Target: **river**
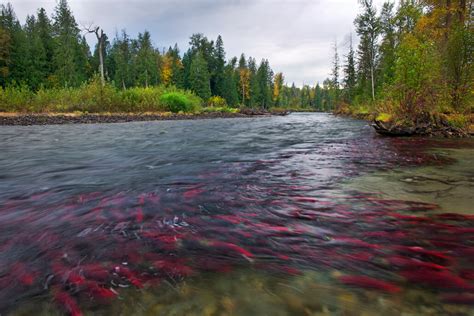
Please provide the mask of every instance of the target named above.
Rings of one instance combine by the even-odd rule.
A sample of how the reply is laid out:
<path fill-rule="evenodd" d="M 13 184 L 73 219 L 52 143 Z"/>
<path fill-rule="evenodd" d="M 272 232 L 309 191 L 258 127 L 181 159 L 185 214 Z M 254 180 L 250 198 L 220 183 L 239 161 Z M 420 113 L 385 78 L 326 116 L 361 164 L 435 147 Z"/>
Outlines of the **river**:
<path fill-rule="evenodd" d="M 392 315 L 474 315 L 474 142 L 470 140 L 449 140 L 418 138 L 386 138 L 376 135 L 366 122 L 319 113 L 300 113 L 282 117 L 150 122 L 115 124 L 9 127 L 0 127 L 0 314 L 29 315 Z"/>

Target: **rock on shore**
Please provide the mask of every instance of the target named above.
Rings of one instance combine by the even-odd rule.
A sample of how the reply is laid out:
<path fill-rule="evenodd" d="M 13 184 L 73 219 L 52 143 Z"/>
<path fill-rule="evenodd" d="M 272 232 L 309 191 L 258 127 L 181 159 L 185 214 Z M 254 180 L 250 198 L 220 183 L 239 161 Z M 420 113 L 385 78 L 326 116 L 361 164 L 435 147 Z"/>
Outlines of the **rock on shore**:
<path fill-rule="evenodd" d="M 79 124 L 113 123 L 119 123 L 137 121 L 179 120 L 209 119 L 218 118 L 225 118 L 248 117 L 259 115 L 264 115 L 269 113 L 231 113 L 211 112 L 213 113 L 192 114 L 194 115 L 184 114 L 174 114 L 170 115 L 156 114 L 92 114 L 74 115 L 62 114 L 58 115 L 42 114 L 29 114 L 7 115 L 0 115 L 0 126 L 18 126 L 41 125 Z"/>

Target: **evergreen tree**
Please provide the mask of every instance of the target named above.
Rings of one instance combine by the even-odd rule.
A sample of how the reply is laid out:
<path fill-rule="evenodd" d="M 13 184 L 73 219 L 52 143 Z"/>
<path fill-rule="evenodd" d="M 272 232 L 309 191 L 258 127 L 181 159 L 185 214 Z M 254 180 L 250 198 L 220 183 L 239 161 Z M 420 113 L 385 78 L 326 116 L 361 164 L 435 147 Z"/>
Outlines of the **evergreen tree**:
<path fill-rule="evenodd" d="M 356 81 L 355 58 L 355 53 L 353 48 L 352 33 L 349 40 L 349 51 L 346 57 L 346 62 L 344 66 L 344 82 L 345 96 L 346 102 L 351 102 L 355 95 Z"/>
<path fill-rule="evenodd" d="M 177 44 L 175 44 L 175 46 L 170 50 L 169 51 L 170 56 L 172 56 L 173 60 L 173 62 L 171 66 L 172 74 L 172 79 L 171 77 L 172 84 L 179 88 L 184 88 L 184 69 L 183 64 L 181 60 L 179 49 Z"/>
<path fill-rule="evenodd" d="M 190 38 L 190 50 L 189 48 L 190 57 L 189 61 L 192 61 L 196 53 L 199 52 L 206 62 L 210 79 L 211 94 L 216 96 L 216 83 L 217 85 L 216 70 L 217 62 L 215 57 L 215 53 L 214 42 L 207 39 L 207 37 L 200 33 L 195 33 Z M 188 66 L 192 65 L 189 62 Z"/>
<path fill-rule="evenodd" d="M 55 77 L 57 84 L 65 86 L 78 86 L 85 77 L 85 62 L 83 57 L 84 49 L 81 43 L 80 31 L 66 0 L 59 0 L 53 19 L 53 27 L 56 46 L 54 52 L 53 60 L 55 67 Z"/>
<path fill-rule="evenodd" d="M 259 103 L 261 99 L 261 89 L 257 75 L 257 67 L 255 58 L 251 57 L 250 56 L 248 60 L 249 80 L 249 97 L 250 105 L 251 107 L 260 106 Z"/>
<path fill-rule="evenodd" d="M 11 46 L 10 41 L 10 36 L 6 30 L 1 26 L 0 27 L 0 87 L 4 87 L 9 73 L 10 55 Z"/>
<path fill-rule="evenodd" d="M 48 67 L 47 66 L 49 61 L 47 60 L 46 51 L 39 34 L 36 20 L 34 16 L 27 16 L 26 21 L 25 30 L 28 43 L 29 43 L 27 60 L 28 60 L 27 66 L 27 70 L 28 76 L 26 77 L 26 81 L 31 88 L 35 90 L 45 83 L 47 74 Z"/>
<path fill-rule="evenodd" d="M 5 68 L 9 70 L 4 72 L 9 75 L 4 79 L 5 83 L 16 84 L 27 83 L 28 71 L 28 44 L 26 35 L 20 24 L 10 3 L 6 5 L 1 5 L 0 22 L 0 26 L 6 34 L 4 38 L 8 38 L 11 45 L 7 46 L 10 50 L 5 54 L 9 56 Z"/>
<path fill-rule="evenodd" d="M 383 38 L 379 50 L 380 51 L 379 64 L 376 83 L 380 89 L 385 85 L 390 85 L 394 80 L 396 56 L 395 54 L 396 46 L 395 17 L 393 12 L 394 4 L 390 2 L 385 2 L 382 8 L 380 20 L 381 32 Z"/>
<path fill-rule="evenodd" d="M 159 54 L 154 49 L 151 42 L 151 37 L 150 32 L 146 31 L 142 34 L 138 35 L 136 56 L 134 62 L 135 73 L 136 75 L 135 81 L 135 85 L 140 86 L 147 87 L 150 85 L 157 85 L 159 82 L 159 63 L 158 65 Z"/>
<path fill-rule="evenodd" d="M 131 60 L 132 56 L 131 49 L 131 43 L 130 39 L 125 30 L 123 30 L 120 39 L 117 34 L 111 50 L 111 58 L 113 61 L 115 67 L 113 75 L 113 79 L 117 87 L 121 87 L 123 89 L 130 87 L 133 83 L 131 65 Z"/>
<path fill-rule="evenodd" d="M 238 77 L 236 72 L 234 68 L 235 64 L 229 63 L 231 64 L 226 65 L 224 70 L 223 87 L 223 96 L 226 100 L 229 106 L 236 106 L 239 102 L 239 94 L 237 89 L 238 85 Z"/>
<path fill-rule="evenodd" d="M 190 89 L 190 72 L 192 60 L 192 53 L 190 49 L 188 49 L 188 51 L 184 54 L 182 59 L 183 69 L 183 78 L 184 88 L 186 89 Z"/>
<path fill-rule="evenodd" d="M 95 71 L 91 64 L 92 58 L 91 50 L 84 35 L 80 39 L 78 49 L 76 52 L 76 62 L 78 81 L 79 84 L 86 81 L 94 75 Z"/>
<path fill-rule="evenodd" d="M 315 88 L 314 99 L 314 106 L 317 111 L 323 111 L 323 92 L 321 87 L 318 82 Z"/>
<path fill-rule="evenodd" d="M 190 72 L 189 77 L 190 89 L 194 92 L 204 100 L 208 100 L 211 96 L 210 81 L 210 75 L 208 69 L 207 63 L 203 56 L 201 52 L 197 52 L 194 56 L 191 63 Z"/>
<path fill-rule="evenodd" d="M 268 60 L 262 60 L 262 61 L 257 71 L 257 76 L 256 74 L 259 89 L 259 93 L 256 97 L 257 105 L 267 110 L 271 106 L 272 84 L 272 80 L 273 74 L 271 70 L 269 65 Z"/>
<path fill-rule="evenodd" d="M 378 51 L 377 41 L 380 33 L 380 22 L 372 0 L 360 0 L 363 10 L 362 14 L 358 15 L 355 21 L 356 29 L 357 33 L 360 37 L 360 41 L 358 51 L 358 63 L 359 67 L 358 72 L 359 86 L 363 94 L 369 94 L 372 100 L 375 100 L 375 79 L 376 63 Z"/>
<path fill-rule="evenodd" d="M 36 21 L 36 31 L 44 50 L 45 57 L 45 61 L 46 61 L 43 65 L 42 73 L 44 79 L 43 84 L 47 86 L 51 86 L 50 77 L 54 72 L 54 67 L 52 62 L 54 54 L 55 48 L 55 43 L 53 37 L 53 31 L 51 23 L 44 8 L 40 8 L 38 11 Z"/>
<path fill-rule="evenodd" d="M 219 35 L 216 41 L 214 56 L 215 56 L 215 61 L 216 65 L 214 77 L 215 82 L 214 86 L 215 90 L 213 94 L 219 96 L 224 97 L 225 91 L 224 85 L 225 79 L 225 52 L 222 37 Z"/>

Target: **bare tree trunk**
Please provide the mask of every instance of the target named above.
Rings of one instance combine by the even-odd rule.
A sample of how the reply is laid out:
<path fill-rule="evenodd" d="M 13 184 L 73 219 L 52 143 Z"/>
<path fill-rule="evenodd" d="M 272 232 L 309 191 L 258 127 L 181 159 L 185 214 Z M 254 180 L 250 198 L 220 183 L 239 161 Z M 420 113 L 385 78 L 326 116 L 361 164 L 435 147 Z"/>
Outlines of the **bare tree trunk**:
<path fill-rule="evenodd" d="M 104 43 L 103 42 L 104 37 L 103 36 L 103 31 L 102 34 L 99 40 L 99 59 L 100 63 L 99 67 L 100 71 L 101 79 L 102 86 L 105 86 L 105 80 L 104 67 L 103 48 Z"/>
<path fill-rule="evenodd" d="M 104 59 L 103 52 L 105 44 L 106 36 L 102 29 L 101 30 L 98 26 L 93 29 L 91 25 L 90 27 L 84 29 L 89 33 L 94 33 L 96 36 L 98 42 L 99 54 L 99 71 L 101 79 L 101 83 L 104 88 L 105 85 L 105 78 L 104 63 Z"/>

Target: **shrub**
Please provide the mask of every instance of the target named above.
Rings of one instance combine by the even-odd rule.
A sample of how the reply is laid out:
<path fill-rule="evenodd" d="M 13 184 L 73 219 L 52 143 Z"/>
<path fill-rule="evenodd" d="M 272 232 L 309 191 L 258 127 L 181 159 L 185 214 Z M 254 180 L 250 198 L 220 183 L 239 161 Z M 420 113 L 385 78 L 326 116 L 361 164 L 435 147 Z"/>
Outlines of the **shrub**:
<path fill-rule="evenodd" d="M 222 108 L 227 107 L 227 101 L 223 98 L 219 96 L 212 96 L 208 101 L 207 105 L 210 107 L 220 107 Z"/>
<path fill-rule="evenodd" d="M 20 87 L 12 87 L 0 88 L 0 111 L 5 112 L 27 112 L 31 110 L 31 106 L 33 94 L 25 85 Z"/>
<path fill-rule="evenodd" d="M 170 92 L 163 94 L 160 98 L 160 102 L 167 107 L 170 111 L 174 113 L 183 112 L 191 112 L 193 109 L 193 105 L 191 101 L 184 94 L 177 92 Z"/>
<path fill-rule="evenodd" d="M 386 123 L 392 120 L 392 115 L 387 113 L 380 113 L 376 118 L 376 120 L 382 122 Z"/>
<path fill-rule="evenodd" d="M 452 114 L 447 116 L 446 115 L 446 120 L 449 125 L 453 127 L 463 129 L 470 125 L 470 119 L 467 115 L 459 114 Z"/>

